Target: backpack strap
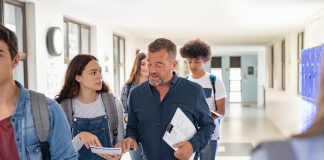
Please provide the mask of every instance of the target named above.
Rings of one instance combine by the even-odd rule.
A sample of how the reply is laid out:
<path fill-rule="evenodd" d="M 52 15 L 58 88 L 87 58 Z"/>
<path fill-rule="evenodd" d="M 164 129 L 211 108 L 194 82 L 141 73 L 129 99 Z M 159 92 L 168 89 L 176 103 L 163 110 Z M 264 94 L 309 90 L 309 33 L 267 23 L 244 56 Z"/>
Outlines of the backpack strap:
<path fill-rule="evenodd" d="M 209 78 L 211 83 L 214 95 L 214 101 L 216 97 L 216 87 L 215 89 L 216 76 L 211 74 L 210 74 Z M 217 104 L 215 101 L 215 108 L 217 111 Z"/>
<path fill-rule="evenodd" d="M 40 144 L 42 155 L 43 160 L 49 160 L 50 158 L 50 153 L 49 149 L 48 138 L 50 130 L 50 126 L 48 108 L 47 100 L 44 94 L 29 90 L 30 95 L 31 99 L 31 106 L 34 123 L 35 124 L 36 134 L 40 142 Z"/>
<path fill-rule="evenodd" d="M 280 141 L 264 142 L 258 145 L 253 151 L 254 152 L 260 149 L 264 149 L 266 152 L 268 159 L 275 160 L 295 160 L 295 154 L 292 147 L 290 143 L 291 142 L 287 140 L 285 141 Z"/>
<path fill-rule="evenodd" d="M 216 96 L 216 91 L 215 87 L 216 77 L 215 75 L 210 74 L 209 78 L 213 89 L 214 97 Z"/>
<path fill-rule="evenodd" d="M 71 128 L 73 124 L 73 122 L 72 124 L 73 120 L 73 116 L 72 105 L 72 99 L 70 98 L 68 99 L 66 99 L 61 102 L 61 105 L 64 111 L 67 118 L 68 122 L 70 125 Z"/>
<path fill-rule="evenodd" d="M 118 129 L 118 114 L 116 105 L 115 101 L 115 97 L 110 93 L 105 92 L 105 93 L 100 94 L 102 95 L 102 99 L 105 107 L 107 116 L 108 116 L 108 120 L 109 126 L 113 136 L 113 144 L 114 146 L 117 141 Z"/>

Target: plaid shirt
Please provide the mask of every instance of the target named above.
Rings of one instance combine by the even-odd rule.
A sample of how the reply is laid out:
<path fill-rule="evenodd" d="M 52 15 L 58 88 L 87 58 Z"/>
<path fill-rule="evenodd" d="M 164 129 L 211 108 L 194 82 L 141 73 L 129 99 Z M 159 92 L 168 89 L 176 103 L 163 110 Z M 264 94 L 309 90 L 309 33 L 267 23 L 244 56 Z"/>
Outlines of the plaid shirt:
<path fill-rule="evenodd" d="M 130 84 L 125 84 L 122 89 L 121 93 L 121 97 L 120 97 L 124 110 L 124 115 L 127 115 L 128 113 L 128 107 L 127 100 L 128 102 L 128 97 L 130 90 L 136 87 L 137 85 L 134 83 Z"/>

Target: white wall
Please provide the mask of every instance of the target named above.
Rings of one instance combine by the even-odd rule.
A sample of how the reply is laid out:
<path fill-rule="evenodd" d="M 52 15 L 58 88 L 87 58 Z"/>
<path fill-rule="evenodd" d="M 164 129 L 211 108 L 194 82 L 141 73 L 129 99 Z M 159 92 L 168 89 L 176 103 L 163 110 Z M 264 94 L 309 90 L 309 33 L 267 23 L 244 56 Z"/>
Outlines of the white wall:
<path fill-rule="evenodd" d="M 63 78 L 64 72 L 64 56 L 54 57 L 49 55 L 47 50 L 46 43 L 46 35 L 49 28 L 54 26 L 63 29 L 63 14 L 57 10 L 48 6 L 44 5 L 40 3 L 27 3 L 26 8 L 27 16 L 27 37 L 28 59 L 28 76 L 29 88 L 42 92 L 52 98 L 56 95 L 57 90 L 61 87 L 60 82 Z"/>
<path fill-rule="evenodd" d="M 309 48 L 314 47 L 320 45 L 324 43 L 324 9 L 322 13 L 321 11 L 321 15 L 315 15 L 315 16 L 310 18 L 308 22 L 305 26 L 305 48 Z"/>
<path fill-rule="evenodd" d="M 284 38 L 286 43 L 286 55 L 285 64 L 286 68 L 285 70 L 286 74 L 285 79 L 285 90 L 282 90 L 281 85 L 282 76 L 281 53 L 281 43 L 281 39 L 273 43 L 274 49 L 274 87 L 270 89 L 267 84 L 266 97 L 266 114 L 269 119 L 273 122 L 284 135 L 288 136 L 291 134 L 300 132 L 301 126 L 302 107 L 301 102 L 301 98 L 297 90 L 297 80 L 298 76 L 297 69 L 297 33 L 293 33 Z M 270 71 L 270 53 L 268 53 L 268 71 Z M 270 52 L 270 49 L 266 50 Z"/>
<path fill-rule="evenodd" d="M 91 54 L 95 55 L 99 60 L 103 68 L 103 79 L 108 82 L 112 89 L 114 88 L 113 52 L 113 29 L 109 26 L 102 25 L 98 22 L 91 21 L 91 18 L 76 12 L 60 8 L 56 8 L 41 1 L 32 1 L 26 2 L 27 32 L 28 66 L 28 76 L 29 88 L 43 93 L 52 98 L 57 95 L 62 86 L 65 73 L 67 66 L 64 62 L 64 55 L 56 57 L 49 55 L 46 44 L 46 38 L 47 30 L 51 27 L 59 27 L 63 32 L 63 21 L 65 17 L 87 24 L 91 26 Z M 127 64 L 131 64 L 135 56 L 135 51 L 137 48 L 142 49 L 144 48 L 143 41 L 135 37 L 130 36 L 126 33 L 120 32 L 119 34 L 124 36 L 126 41 L 126 75 L 129 75 L 132 66 Z M 106 73 L 105 66 L 108 70 Z"/>
<path fill-rule="evenodd" d="M 266 96 L 266 113 L 267 117 L 271 119 L 281 132 L 286 136 L 300 132 L 303 126 L 302 121 L 304 112 L 303 107 L 303 101 L 301 97 L 297 92 L 297 80 L 298 76 L 297 69 L 297 32 L 291 34 L 284 37 L 286 41 L 286 88 L 284 92 L 281 89 L 281 39 L 274 42 L 273 41 L 274 49 L 275 64 L 274 69 L 274 88 L 268 88 Z M 324 43 L 324 10 L 319 12 L 318 12 L 313 16 L 309 18 L 305 24 L 304 49 L 314 47 L 320 45 Z M 270 71 L 270 54 L 268 54 L 268 60 L 267 64 L 268 72 Z"/>

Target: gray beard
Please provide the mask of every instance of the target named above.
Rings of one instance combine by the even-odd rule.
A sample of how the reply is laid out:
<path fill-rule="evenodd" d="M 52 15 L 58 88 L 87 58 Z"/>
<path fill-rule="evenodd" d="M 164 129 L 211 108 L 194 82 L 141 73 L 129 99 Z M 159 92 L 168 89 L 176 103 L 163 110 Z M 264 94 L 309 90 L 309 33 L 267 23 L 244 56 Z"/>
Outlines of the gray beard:
<path fill-rule="evenodd" d="M 152 83 L 149 79 L 149 83 L 153 86 L 158 86 L 164 83 L 164 82 L 161 78 L 158 82 L 154 83 Z"/>

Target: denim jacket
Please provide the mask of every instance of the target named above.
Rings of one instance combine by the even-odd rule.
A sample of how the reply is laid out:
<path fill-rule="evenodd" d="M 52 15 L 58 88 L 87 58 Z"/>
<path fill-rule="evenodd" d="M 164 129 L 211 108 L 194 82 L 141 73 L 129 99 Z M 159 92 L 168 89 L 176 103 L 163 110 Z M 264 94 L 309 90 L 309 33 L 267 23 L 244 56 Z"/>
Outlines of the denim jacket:
<path fill-rule="evenodd" d="M 20 89 L 19 99 L 16 105 L 16 109 L 11 118 L 11 122 L 13 126 L 14 132 L 14 136 L 17 148 L 18 153 L 21 160 L 42 160 L 42 153 L 41 153 L 39 140 L 37 137 L 32 114 L 31 107 L 31 101 L 29 91 L 25 88 L 18 82 L 16 83 Z M 61 107 L 53 100 L 47 98 L 50 122 L 50 131 L 48 139 L 50 154 L 52 160 L 73 159 L 77 159 L 78 155 L 75 151 L 72 145 L 71 139 L 72 139 L 71 131 L 64 113 Z"/>

